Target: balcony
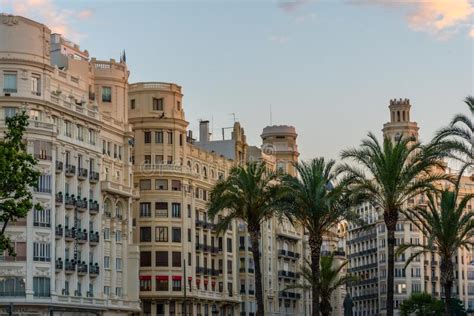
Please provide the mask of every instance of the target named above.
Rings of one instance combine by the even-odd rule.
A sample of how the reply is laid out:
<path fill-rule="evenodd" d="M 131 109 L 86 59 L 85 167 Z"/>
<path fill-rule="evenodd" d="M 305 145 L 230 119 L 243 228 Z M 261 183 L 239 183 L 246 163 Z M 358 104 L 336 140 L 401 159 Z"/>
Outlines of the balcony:
<path fill-rule="evenodd" d="M 63 235 L 63 229 L 61 225 L 58 225 L 55 229 L 55 233 L 56 239 L 58 239 L 62 237 Z"/>
<path fill-rule="evenodd" d="M 74 229 L 70 229 L 66 227 L 64 231 L 65 240 L 68 241 L 73 241 L 75 237 L 75 231 Z"/>
<path fill-rule="evenodd" d="M 300 258 L 300 254 L 295 252 L 282 249 L 279 249 L 278 252 L 278 256 L 280 257 L 284 257 L 289 258 L 293 260 L 296 260 Z M 251 249 L 248 250 L 251 251 Z"/>
<path fill-rule="evenodd" d="M 36 159 L 41 160 L 52 161 L 52 157 L 49 155 L 47 155 L 43 153 L 35 153 L 34 156 Z"/>
<path fill-rule="evenodd" d="M 63 202 L 63 196 L 61 192 L 57 193 L 56 192 L 55 199 L 55 204 L 56 206 L 60 206 Z"/>
<path fill-rule="evenodd" d="M 249 290 L 248 293 L 248 295 L 255 295 L 255 291 L 253 290 Z"/>
<path fill-rule="evenodd" d="M 89 177 L 89 182 L 93 184 L 95 184 L 99 182 L 99 173 L 94 171 L 91 171 Z"/>
<path fill-rule="evenodd" d="M 253 274 L 254 272 L 254 268 L 248 268 L 248 273 Z"/>
<path fill-rule="evenodd" d="M 84 262 L 77 264 L 77 269 L 78 275 L 83 275 L 87 274 L 88 270 L 88 265 Z"/>
<path fill-rule="evenodd" d="M 204 245 L 202 244 L 196 243 L 195 246 L 195 250 L 198 251 L 202 251 L 204 249 Z"/>
<path fill-rule="evenodd" d="M 88 176 L 88 170 L 84 168 L 78 168 L 78 179 L 81 180 L 86 180 Z"/>
<path fill-rule="evenodd" d="M 99 203 L 96 201 L 89 200 L 89 212 L 91 215 L 95 215 L 98 214 L 99 210 Z"/>
<path fill-rule="evenodd" d="M 87 242 L 88 238 L 87 230 L 85 228 L 82 232 L 80 229 L 77 233 L 76 238 L 78 243 L 83 243 Z"/>
<path fill-rule="evenodd" d="M 279 272 L 278 270 L 278 277 L 280 278 L 284 278 L 295 279 L 299 277 L 299 274 L 291 271 L 280 270 Z"/>
<path fill-rule="evenodd" d="M 60 259 L 56 259 L 55 266 L 56 272 L 59 272 L 59 270 L 62 270 L 64 265 L 62 260 Z"/>
<path fill-rule="evenodd" d="M 72 209 L 75 207 L 76 201 L 76 197 L 75 199 L 74 195 L 68 196 L 70 195 L 66 194 L 65 199 L 65 208 L 68 209 Z"/>
<path fill-rule="evenodd" d="M 78 210 L 79 211 L 84 212 L 86 211 L 88 207 L 88 203 L 86 198 L 83 198 L 82 201 L 79 197 L 76 202 L 76 207 Z"/>
<path fill-rule="evenodd" d="M 76 167 L 73 165 L 67 164 L 65 170 L 65 175 L 68 177 L 73 177 L 75 175 L 76 171 Z"/>
<path fill-rule="evenodd" d="M 198 219 L 195 221 L 195 227 L 197 228 L 201 228 L 203 225 L 204 223 L 205 222 Z"/>
<path fill-rule="evenodd" d="M 99 232 L 95 232 L 91 231 L 89 234 L 89 242 L 91 246 L 94 246 L 98 244 L 100 239 L 100 237 Z"/>
<path fill-rule="evenodd" d="M 292 292 L 288 292 L 284 291 L 286 292 L 280 292 L 279 297 L 283 299 L 296 299 L 296 300 L 301 298 L 301 294 Z"/>
<path fill-rule="evenodd" d="M 71 274 L 75 272 L 76 270 L 76 265 L 74 261 L 70 261 L 69 259 L 66 259 L 65 266 L 65 271 L 67 274 Z"/>
<path fill-rule="evenodd" d="M 56 161 L 55 164 L 55 172 L 58 174 L 62 172 L 64 167 L 63 164 L 64 163 L 60 161 Z"/>
<path fill-rule="evenodd" d="M 241 273 L 245 273 L 246 271 L 245 267 L 240 267 L 239 272 Z"/>
<path fill-rule="evenodd" d="M 92 264 L 94 263 L 89 263 L 89 273 L 91 277 L 94 277 L 99 275 L 99 267 L 98 263 Z"/>
<path fill-rule="evenodd" d="M 204 267 L 196 267 L 196 274 L 204 274 L 204 269 L 205 271 Z"/>

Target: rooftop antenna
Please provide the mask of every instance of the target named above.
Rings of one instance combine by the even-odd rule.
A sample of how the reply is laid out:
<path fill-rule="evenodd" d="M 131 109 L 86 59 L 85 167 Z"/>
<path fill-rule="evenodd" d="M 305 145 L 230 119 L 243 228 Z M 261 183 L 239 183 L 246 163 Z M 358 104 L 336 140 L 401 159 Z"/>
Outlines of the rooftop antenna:
<path fill-rule="evenodd" d="M 211 115 L 211 141 L 213 140 L 214 130 L 214 122 L 213 115 Z"/>
<path fill-rule="evenodd" d="M 236 114 L 235 113 L 231 113 L 229 114 L 233 116 L 234 124 L 236 121 Z"/>

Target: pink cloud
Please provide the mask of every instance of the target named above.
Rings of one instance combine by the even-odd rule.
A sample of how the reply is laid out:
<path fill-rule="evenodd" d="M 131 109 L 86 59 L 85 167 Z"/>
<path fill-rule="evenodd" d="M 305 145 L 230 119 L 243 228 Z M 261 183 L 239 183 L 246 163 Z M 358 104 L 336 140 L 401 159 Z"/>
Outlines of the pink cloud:
<path fill-rule="evenodd" d="M 310 0 L 294 0 L 292 1 L 281 1 L 278 5 L 281 9 L 287 12 L 292 12 L 296 10 L 302 6 Z"/>

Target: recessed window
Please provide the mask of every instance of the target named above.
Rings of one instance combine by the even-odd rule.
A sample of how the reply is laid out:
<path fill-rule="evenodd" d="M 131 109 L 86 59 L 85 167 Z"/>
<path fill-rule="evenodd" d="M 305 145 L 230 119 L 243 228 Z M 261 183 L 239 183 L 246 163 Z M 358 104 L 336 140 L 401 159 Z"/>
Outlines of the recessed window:
<path fill-rule="evenodd" d="M 168 267 L 169 263 L 168 262 L 168 252 L 166 251 L 156 251 L 155 256 L 156 256 L 155 265 L 158 267 Z"/>
<path fill-rule="evenodd" d="M 172 255 L 172 266 L 175 267 L 181 267 L 181 252 L 174 252 L 173 250 Z"/>
<path fill-rule="evenodd" d="M 158 217 L 168 217 L 168 203 L 166 202 L 155 202 L 155 216 Z"/>
<path fill-rule="evenodd" d="M 164 101 L 163 103 L 163 98 L 153 98 L 153 110 L 156 111 L 163 111 L 163 107 Z"/>
<path fill-rule="evenodd" d="M 147 202 L 144 202 L 140 203 L 140 217 L 151 217 L 151 203 Z"/>
<path fill-rule="evenodd" d="M 149 179 L 144 179 L 140 180 L 140 190 L 151 190 L 151 180 Z"/>
<path fill-rule="evenodd" d="M 141 251 L 140 254 L 140 266 L 143 267 L 150 267 L 151 265 L 151 252 L 149 251 Z"/>
<path fill-rule="evenodd" d="M 181 191 L 181 181 L 179 180 L 172 180 L 172 191 Z"/>
<path fill-rule="evenodd" d="M 151 242 L 151 227 L 141 227 L 140 230 L 140 241 L 143 242 Z"/>
<path fill-rule="evenodd" d="M 168 180 L 166 179 L 157 179 L 155 183 L 155 189 L 158 190 L 168 190 Z"/>
<path fill-rule="evenodd" d="M 155 240 L 158 242 L 167 242 L 168 240 L 168 227 L 163 227 L 157 226 L 155 229 Z"/>
<path fill-rule="evenodd" d="M 172 217 L 175 218 L 181 218 L 181 204 L 179 203 L 172 203 Z"/>
<path fill-rule="evenodd" d="M 31 90 L 34 95 L 40 96 L 41 94 L 41 79 L 40 75 L 34 74 L 32 76 L 32 82 L 31 80 L 32 85 Z"/>
<path fill-rule="evenodd" d="M 5 72 L 4 75 L 4 86 L 3 91 L 6 93 L 16 93 L 17 91 L 17 74 L 13 72 L 9 73 L 10 72 Z"/>
<path fill-rule="evenodd" d="M 111 102 L 111 87 L 104 87 L 106 86 L 102 87 L 102 102 Z"/>
<path fill-rule="evenodd" d="M 181 242 L 181 228 L 173 227 L 172 230 L 172 242 Z"/>
<path fill-rule="evenodd" d="M 144 143 L 148 144 L 151 143 L 151 132 L 149 131 L 145 131 L 144 134 Z"/>
<path fill-rule="evenodd" d="M 50 278 L 44 277 L 33 277 L 33 286 L 34 296 L 39 297 L 49 297 L 50 295 Z"/>
<path fill-rule="evenodd" d="M 135 99 L 131 99 L 131 101 L 130 105 L 131 109 L 135 109 Z"/>
<path fill-rule="evenodd" d="M 164 143 L 163 142 L 163 131 L 156 131 L 155 134 L 155 143 L 160 144 Z"/>

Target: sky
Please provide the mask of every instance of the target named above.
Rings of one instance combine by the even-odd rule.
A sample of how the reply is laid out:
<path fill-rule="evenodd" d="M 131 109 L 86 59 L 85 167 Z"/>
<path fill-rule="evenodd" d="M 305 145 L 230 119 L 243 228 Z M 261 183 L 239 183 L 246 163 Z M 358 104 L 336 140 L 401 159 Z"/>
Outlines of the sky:
<path fill-rule="evenodd" d="M 395 98 L 410 98 L 412 106 L 411 119 L 418 122 L 422 140 L 427 141 L 458 112 L 467 112 L 462 99 L 474 93 L 474 0 L 391 1 L 387 0 L 350 1 L 346 0 L 306 0 L 284 1 L 275 0 L 141 1 L 110 1 L 0 0 L 0 12 L 19 14 L 46 24 L 53 30 L 76 42 L 93 56 L 102 59 L 119 58 L 121 50 L 125 50 L 130 74 L 129 82 L 150 81 L 173 82 L 182 86 L 184 95 L 183 104 L 190 127 L 197 135 L 199 119 L 211 120 L 215 139 L 221 139 L 221 128 L 232 126 L 235 117 L 245 129 L 249 145 L 259 145 L 262 128 L 270 124 L 296 126 L 302 160 L 319 156 L 337 158 L 341 150 L 359 144 L 370 130 L 380 136 L 382 125 L 389 120 L 388 100 Z"/>

